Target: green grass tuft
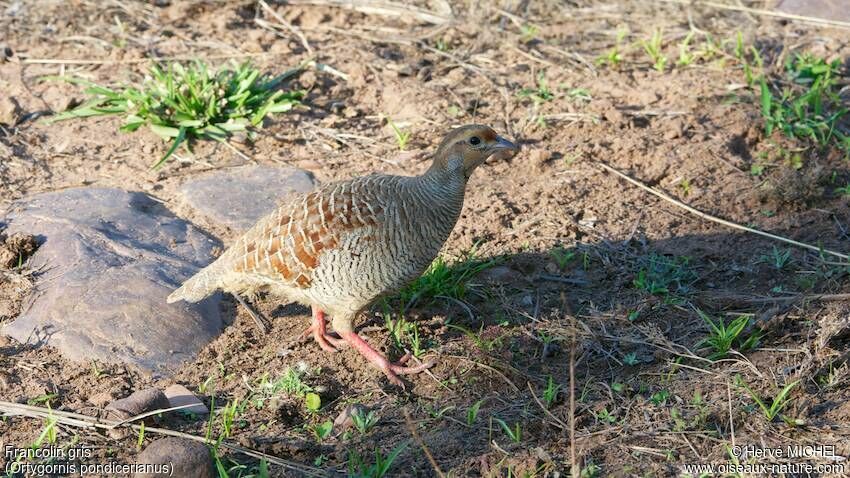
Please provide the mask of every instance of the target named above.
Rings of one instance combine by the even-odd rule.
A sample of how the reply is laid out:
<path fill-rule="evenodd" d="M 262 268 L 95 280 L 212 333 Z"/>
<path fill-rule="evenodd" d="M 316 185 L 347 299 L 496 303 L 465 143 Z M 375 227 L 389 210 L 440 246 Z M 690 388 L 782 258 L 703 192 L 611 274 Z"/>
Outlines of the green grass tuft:
<path fill-rule="evenodd" d="M 303 91 L 284 92 L 278 89 L 280 83 L 296 74 L 301 69 L 292 70 L 276 77 L 268 77 L 247 63 L 213 72 L 202 62 L 196 61 L 185 66 L 179 63 L 152 67 L 141 88 L 126 86 L 119 89 L 112 89 L 81 79 L 61 77 L 51 77 L 86 86 L 85 93 L 91 98 L 76 108 L 54 115 L 48 122 L 95 116 L 118 115 L 125 117 L 120 131 L 132 132 L 144 126 L 171 144 L 167 153 L 151 166 L 158 169 L 184 142 L 194 139 L 210 139 L 223 142 L 233 133 L 261 127 L 263 119 L 272 114 L 291 110 L 304 95 Z"/>
<path fill-rule="evenodd" d="M 651 294 L 665 296 L 671 294 L 676 294 L 680 295 L 690 293 L 691 285 L 697 278 L 696 273 L 690 268 L 690 259 L 686 257 L 670 257 L 652 254 L 647 257 L 641 259 L 641 267 L 633 282 L 634 286 Z"/>
<path fill-rule="evenodd" d="M 840 122 L 850 110 L 842 104 L 839 94 L 840 60 L 829 61 L 806 54 L 798 55 L 787 62 L 785 68 L 787 84 L 781 91 L 768 82 L 765 77 L 761 77 L 759 84 L 759 91 L 765 134 L 769 136 L 775 131 L 780 131 L 789 138 L 808 139 L 821 148 L 834 145 L 850 156 L 850 136 L 846 131 L 842 131 Z"/>
<path fill-rule="evenodd" d="M 454 299 L 463 300 L 467 295 L 470 289 L 469 281 L 481 272 L 498 264 L 498 259 L 492 259 L 484 261 L 477 259 L 474 248 L 455 262 L 448 262 L 443 256 L 439 256 L 431 265 L 422 276 L 400 291 L 398 296 L 404 305 L 414 301 L 421 303 L 427 303 L 440 296 Z"/>

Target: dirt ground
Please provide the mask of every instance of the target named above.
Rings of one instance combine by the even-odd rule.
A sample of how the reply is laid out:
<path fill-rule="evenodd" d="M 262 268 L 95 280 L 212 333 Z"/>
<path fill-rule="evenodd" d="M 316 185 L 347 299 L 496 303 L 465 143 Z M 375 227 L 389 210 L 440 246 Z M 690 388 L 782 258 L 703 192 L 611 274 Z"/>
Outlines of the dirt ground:
<path fill-rule="evenodd" d="M 93 415 L 111 400 L 147 387 L 181 383 L 214 408 L 247 397 L 265 373 L 272 379 L 288 368 L 307 370 L 301 379 L 321 396 L 322 409 L 310 413 L 298 397 L 283 395 L 258 406 L 248 405 L 234 423 L 228 442 L 330 474 L 345 472 L 354 452 L 369 460 L 405 445 L 386 476 L 567 476 L 574 463 L 583 476 L 685 476 L 683 465 L 739 463 L 732 446 L 832 445 L 836 456 L 850 457 L 850 323 L 846 261 L 702 220 L 602 170 L 603 162 L 708 214 L 826 249 L 850 252 L 848 197 L 838 190 L 850 182 L 847 160 L 843 152 L 764 133 L 758 94 L 748 86 L 733 52 L 737 34 L 761 53 L 766 71 L 778 70 L 797 51 L 842 60 L 847 104 L 848 31 L 742 12 L 653 1 L 426 2 L 404 9 L 351 10 L 323 1 L 268 2 L 292 30 L 254 1 L 117 2 L 0 1 L 0 30 L 13 56 L 0 63 L 0 95 L 12 98 L 11 121 L 0 126 L 0 209 L 29 194 L 81 186 L 116 187 L 145 191 L 228 243 L 238 233 L 213 225 L 181 204 L 177 188 L 195 174 L 248 162 L 225 146 L 200 141 L 158 171 L 149 168 L 168 146 L 145 128 L 131 134 L 118 133 L 119 118 L 88 119 L 46 124 L 39 119 L 85 99 L 80 87 L 42 78 L 63 73 L 110 85 L 140 82 L 152 58 L 251 61 L 265 71 L 279 73 L 311 58 L 318 62 L 287 86 L 309 90 L 302 107 L 270 120 L 255 141 L 233 144 L 256 163 L 306 168 L 324 182 L 375 172 L 412 175 L 427 169 L 427 154 L 452 125 L 486 123 L 523 146 L 512 160 L 488 162 L 470 181 L 464 212 L 444 250 L 445 257 L 497 259 L 498 265 L 472 279 L 463 301 L 435 299 L 407 310 L 436 366 L 396 389 L 351 350 L 331 355 L 296 337 L 309 323 L 308 309 L 265 298 L 258 307 L 273 320 L 273 331 L 261 336 L 241 307 L 224 333 L 168 379 L 114 364 L 71 363 L 49 347 L 36 349 L 0 336 L 0 399 Z M 156 433 L 114 435 L 60 425 L 56 442 L 85 444 L 95 451 L 89 461 L 131 463 Z M 710 330 L 696 310 L 726 322 L 745 314 L 752 317 L 742 335 L 762 334 L 756 346 L 715 359 L 703 342 Z M 371 430 L 316 439 L 311 427 L 334 418 L 351 403 L 364 404 L 381 418 Z M 0 421 L 0 445 L 27 446 L 42 434 L 44 420 L 7 416 Z M 14 319 L 32 277 L 0 274 L 0 324 Z M 398 358 L 380 306 L 361 317 L 360 326 L 370 341 Z M 724 52 L 680 67 L 678 46 L 691 30 L 695 52 L 710 33 Z M 167 414 L 147 424 L 204 437 L 209 423 L 202 417 Z M 638 42 L 661 28 L 669 65 L 657 72 Z M 233 476 L 259 474 L 258 459 L 219 449 Z M 785 385 L 795 383 L 779 416 L 769 421 L 752 396 L 771 401 Z M 385 116 L 412 135 L 407 150 L 401 153 Z M 618 31 L 624 31 L 619 65 L 597 63 L 617 44 Z M 648 291 L 640 285 L 649 275 L 666 284 L 668 291 Z M 301 472 L 270 464 L 270 476 L 303 476 Z M 543 397 L 549 381 L 560 387 L 550 404 Z M 575 406 L 570 408 L 570 363 L 574 365 Z M 740 463 L 789 462 L 741 457 Z M 520 432 L 514 441 L 497 420 Z M 828 456 L 790 462 L 830 463 Z M 469 410 L 480 401 L 478 416 L 468 422 Z"/>

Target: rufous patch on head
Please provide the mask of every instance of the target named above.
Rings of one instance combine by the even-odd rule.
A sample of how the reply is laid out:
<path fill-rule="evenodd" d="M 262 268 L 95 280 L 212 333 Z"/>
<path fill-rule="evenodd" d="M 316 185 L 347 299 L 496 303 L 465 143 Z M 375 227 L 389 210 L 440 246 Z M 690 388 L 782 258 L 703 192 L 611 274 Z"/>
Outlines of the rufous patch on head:
<path fill-rule="evenodd" d="M 492 142 L 496 141 L 498 136 L 496 134 L 492 129 L 488 128 L 485 128 L 479 133 L 482 139 L 488 142 Z"/>

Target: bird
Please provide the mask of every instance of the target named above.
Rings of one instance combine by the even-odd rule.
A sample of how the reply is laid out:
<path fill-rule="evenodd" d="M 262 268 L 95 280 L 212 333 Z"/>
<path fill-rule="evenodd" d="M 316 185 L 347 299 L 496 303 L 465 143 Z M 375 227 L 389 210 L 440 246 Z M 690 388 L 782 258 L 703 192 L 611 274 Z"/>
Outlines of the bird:
<path fill-rule="evenodd" d="M 377 299 L 400 289 L 421 275 L 438 255 L 458 220 L 462 210 L 466 188 L 473 172 L 491 156 L 506 159 L 516 154 L 520 148 L 485 125 L 471 124 L 452 129 L 433 152 L 431 166 L 421 175 L 405 176 L 377 173 L 328 184 L 290 199 L 250 228 L 212 263 L 195 274 L 167 297 L 168 304 L 178 301 L 197 302 L 220 290 L 232 294 L 242 302 L 240 295 L 255 299 L 259 293 L 311 306 L 312 322 L 302 336 L 311 335 L 323 350 L 334 353 L 344 346 L 351 346 L 384 374 L 392 384 L 404 386 L 398 375 L 419 373 L 435 364 L 431 361 L 414 366 L 405 365 L 411 355 L 407 354 L 395 363 L 391 362 L 355 332 L 353 322 L 357 315 Z M 334 333 L 327 332 L 326 315 L 330 316 Z"/>

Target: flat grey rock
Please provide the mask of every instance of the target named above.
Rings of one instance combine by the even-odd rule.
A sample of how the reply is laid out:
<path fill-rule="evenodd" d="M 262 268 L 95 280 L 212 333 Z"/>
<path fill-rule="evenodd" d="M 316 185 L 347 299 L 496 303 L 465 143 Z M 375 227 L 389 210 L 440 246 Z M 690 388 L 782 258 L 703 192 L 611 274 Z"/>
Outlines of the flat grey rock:
<path fill-rule="evenodd" d="M 224 329 L 219 309 L 220 296 L 215 295 L 195 305 L 182 302 L 167 305 L 166 297 L 186 279 L 213 260 L 212 250 L 221 243 L 168 211 L 163 205 L 144 193 L 98 188 L 78 188 L 31 196 L 12 205 L 6 218 L 7 233 L 21 232 L 35 235 L 41 245 L 30 259 L 29 267 L 38 271 L 35 288 L 16 320 L 4 327 L 4 332 L 20 341 L 55 346 L 70 359 L 81 361 L 97 360 L 128 363 L 163 374 L 195 356 L 197 352 Z"/>
<path fill-rule="evenodd" d="M 846 0 L 779 0 L 776 9 L 781 12 L 798 15 L 836 21 L 850 21 L 850 9 Z"/>
<path fill-rule="evenodd" d="M 273 210 L 283 200 L 292 194 L 308 192 L 315 188 L 317 183 L 312 174 L 304 170 L 286 167 L 249 166 L 218 171 L 187 181 L 180 190 L 186 202 L 192 207 L 214 221 L 239 231 L 245 230 L 252 226 L 262 217 Z"/>

